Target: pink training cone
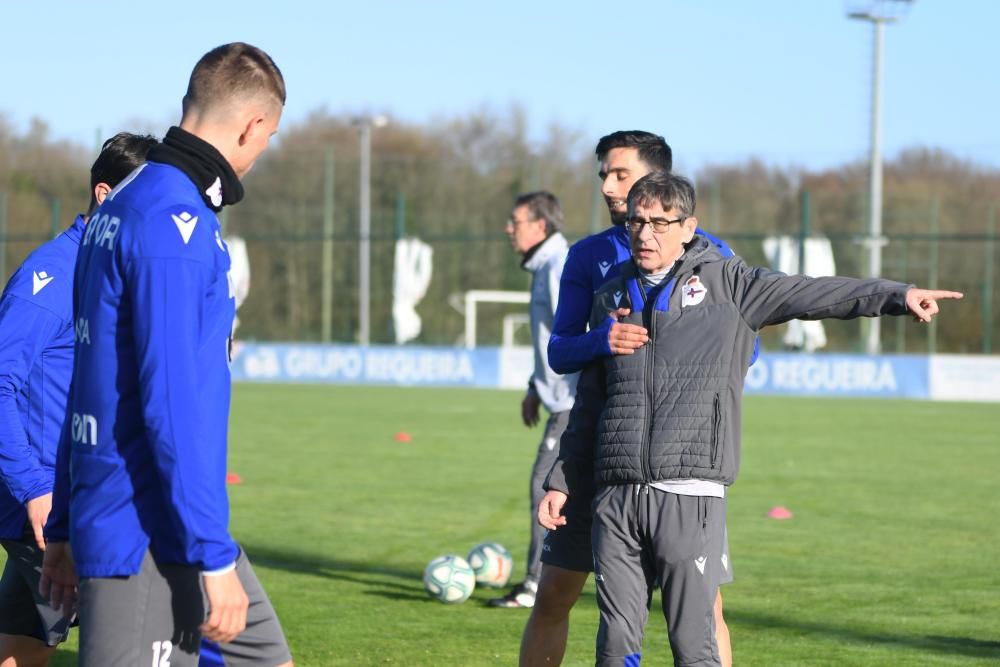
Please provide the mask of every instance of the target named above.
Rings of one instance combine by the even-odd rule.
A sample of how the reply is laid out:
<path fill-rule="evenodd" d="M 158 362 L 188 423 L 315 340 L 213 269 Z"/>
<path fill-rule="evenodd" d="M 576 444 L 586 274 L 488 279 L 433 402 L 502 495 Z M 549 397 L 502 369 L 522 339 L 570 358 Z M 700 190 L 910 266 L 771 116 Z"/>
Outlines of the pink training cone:
<path fill-rule="evenodd" d="M 243 481 L 240 475 L 236 473 L 232 472 L 228 472 L 226 476 L 226 484 L 239 484 Z"/>
<path fill-rule="evenodd" d="M 788 509 L 782 506 L 774 506 L 768 513 L 768 517 L 777 520 L 785 520 L 793 518 L 793 513 Z"/>
<path fill-rule="evenodd" d="M 400 431 L 394 435 L 394 439 L 399 442 L 406 443 L 404 442 L 409 442 L 413 439 L 409 433 Z"/>

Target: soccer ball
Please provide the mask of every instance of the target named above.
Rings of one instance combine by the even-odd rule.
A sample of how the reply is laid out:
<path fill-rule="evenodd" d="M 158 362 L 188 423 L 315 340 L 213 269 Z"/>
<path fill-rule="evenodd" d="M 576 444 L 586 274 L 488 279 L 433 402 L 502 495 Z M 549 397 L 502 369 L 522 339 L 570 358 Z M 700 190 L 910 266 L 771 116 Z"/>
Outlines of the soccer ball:
<path fill-rule="evenodd" d="M 468 562 L 475 574 L 477 584 L 493 588 L 499 588 L 505 586 L 511 577 L 513 563 L 511 555 L 506 548 L 496 542 L 488 542 L 479 544 L 472 548 L 467 557 Z"/>
<path fill-rule="evenodd" d="M 451 604 L 463 602 L 470 597 L 475 587 L 475 574 L 467 561 L 459 556 L 455 555 L 445 555 L 434 559 L 428 564 L 424 571 L 423 582 L 426 590 L 430 596 L 443 602 Z"/>

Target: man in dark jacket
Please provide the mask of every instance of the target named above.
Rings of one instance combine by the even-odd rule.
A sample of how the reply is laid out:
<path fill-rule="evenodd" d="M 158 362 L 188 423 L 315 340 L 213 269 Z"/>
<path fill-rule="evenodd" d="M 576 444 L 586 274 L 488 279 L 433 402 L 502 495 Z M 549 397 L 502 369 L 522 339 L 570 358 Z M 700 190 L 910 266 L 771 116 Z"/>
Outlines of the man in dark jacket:
<path fill-rule="evenodd" d="M 963 296 L 955 292 L 923 290 L 881 279 L 809 278 L 749 266 L 739 257 L 723 258 L 711 244 L 696 235 L 695 194 L 687 179 L 657 171 L 638 180 L 628 194 L 628 226 L 633 261 L 595 294 L 591 325 L 624 308 L 631 312 L 623 319 L 646 327 L 651 340 L 634 354 L 607 357 L 589 365 L 582 373 L 571 420 L 557 461 L 547 481 L 548 492 L 539 511 L 540 522 L 551 530 L 566 522 L 559 512 L 568 497 L 594 477 L 599 488 L 593 503 L 593 550 L 601 621 L 597 641 L 598 665 L 638 664 L 652 586 L 659 584 L 675 665 L 722 665 L 715 640 L 712 608 L 719 582 L 728 565 L 723 549 L 726 487 L 733 483 L 739 469 L 741 390 L 759 329 L 791 320 L 911 314 L 925 322 L 938 312 L 937 300 Z"/>

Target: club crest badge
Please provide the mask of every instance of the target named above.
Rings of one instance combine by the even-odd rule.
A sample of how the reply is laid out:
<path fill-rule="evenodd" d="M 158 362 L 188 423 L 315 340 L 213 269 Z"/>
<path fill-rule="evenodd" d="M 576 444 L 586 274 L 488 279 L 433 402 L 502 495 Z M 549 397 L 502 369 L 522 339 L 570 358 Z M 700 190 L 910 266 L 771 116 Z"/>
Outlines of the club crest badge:
<path fill-rule="evenodd" d="M 707 289 L 702 283 L 699 276 L 693 276 L 686 281 L 682 287 L 681 304 L 682 308 L 699 304 L 702 302 L 707 294 Z"/>

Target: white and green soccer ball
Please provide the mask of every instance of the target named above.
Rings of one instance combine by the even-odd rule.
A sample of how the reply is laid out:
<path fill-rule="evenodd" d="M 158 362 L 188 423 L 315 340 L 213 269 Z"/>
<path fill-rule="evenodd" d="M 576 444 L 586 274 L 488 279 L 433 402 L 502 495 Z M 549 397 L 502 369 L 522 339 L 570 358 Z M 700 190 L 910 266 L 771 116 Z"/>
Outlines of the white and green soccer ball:
<path fill-rule="evenodd" d="M 423 581 L 426 590 L 430 596 L 444 603 L 455 604 L 463 602 L 470 597 L 475 587 L 476 579 L 472 568 L 466 560 L 457 555 L 445 555 L 434 559 L 427 565 L 424 572 Z"/>
<path fill-rule="evenodd" d="M 513 562 L 510 552 L 503 546 L 495 542 L 484 542 L 476 545 L 468 554 L 467 560 L 475 574 L 475 579 L 478 585 L 494 588 L 504 587 L 508 582 L 512 574 Z"/>

